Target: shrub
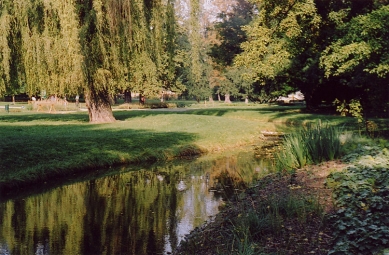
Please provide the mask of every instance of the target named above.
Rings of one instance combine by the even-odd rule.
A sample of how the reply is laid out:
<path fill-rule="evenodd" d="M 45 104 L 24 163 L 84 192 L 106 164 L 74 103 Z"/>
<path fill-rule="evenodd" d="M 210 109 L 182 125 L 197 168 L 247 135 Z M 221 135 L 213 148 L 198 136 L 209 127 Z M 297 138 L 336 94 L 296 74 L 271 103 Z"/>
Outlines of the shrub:
<path fill-rule="evenodd" d="M 342 132 L 342 128 L 337 127 L 326 124 L 322 124 L 320 121 L 315 124 L 309 124 L 305 127 L 291 134 L 287 134 L 282 142 L 281 149 L 276 156 L 277 162 L 277 168 L 280 170 L 291 170 L 304 167 L 305 165 L 313 163 L 319 163 L 328 160 L 332 160 L 341 156 L 341 144 L 340 137 Z"/>

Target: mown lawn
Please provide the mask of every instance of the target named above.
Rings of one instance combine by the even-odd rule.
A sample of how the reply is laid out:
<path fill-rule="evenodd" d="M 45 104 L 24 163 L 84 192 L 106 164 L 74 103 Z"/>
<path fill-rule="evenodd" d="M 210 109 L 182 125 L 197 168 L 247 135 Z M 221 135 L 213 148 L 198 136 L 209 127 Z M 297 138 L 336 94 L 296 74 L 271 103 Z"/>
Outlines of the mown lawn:
<path fill-rule="evenodd" d="M 191 107 L 174 109 L 157 109 L 125 110 L 115 109 L 114 114 L 118 122 L 107 124 L 88 124 L 88 112 L 82 111 L 67 112 L 59 111 L 54 113 L 38 112 L 26 109 L 11 109 L 10 114 L 0 108 L 0 184 L 2 189 L 7 189 L 18 186 L 62 178 L 69 175 L 73 175 L 98 168 L 117 165 L 171 160 L 178 157 L 192 156 L 229 150 L 236 150 L 243 147 L 260 143 L 260 130 L 290 132 L 294 127 L 320 119 L 329 121 L 335 125 L 356 125 L 353 119 L 334 116 L 303 113 L 299 107 L 256 105 L 247 106 L 241 105 L 226 106 L 222 104 L 206 105 L 193 103 Z"/>

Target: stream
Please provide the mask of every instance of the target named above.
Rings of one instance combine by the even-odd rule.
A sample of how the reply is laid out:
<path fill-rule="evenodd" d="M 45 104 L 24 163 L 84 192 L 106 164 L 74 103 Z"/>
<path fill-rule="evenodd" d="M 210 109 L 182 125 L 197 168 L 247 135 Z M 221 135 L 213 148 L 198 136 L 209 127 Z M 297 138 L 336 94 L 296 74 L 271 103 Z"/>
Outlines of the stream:
<path fill-rule="evenodd" d="M 85 254 L 170 254 L 179 244 L 186 234 L 210 220 L 218 213 L 219 206 L 230 197 L 235 195 L 271 169 L 270 161 L 255 158 L 252 152 L 244 152 L 215 159 L 197 159 L 136 168 L 124 167 L 109 175 L 66 184 L 33 194 L 8 198 L 0 203 L 0 255 L 52 255 Z"/>

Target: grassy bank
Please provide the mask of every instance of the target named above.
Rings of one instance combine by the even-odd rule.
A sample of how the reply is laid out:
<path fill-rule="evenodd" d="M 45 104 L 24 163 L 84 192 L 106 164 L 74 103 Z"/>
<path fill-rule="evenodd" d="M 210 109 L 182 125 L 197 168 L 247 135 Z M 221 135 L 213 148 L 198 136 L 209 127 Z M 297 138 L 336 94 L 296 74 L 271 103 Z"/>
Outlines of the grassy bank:
<path fill-rule="evenodd" d="M 382 139 L 369 139 L 356 136 L 349 136 L 346 144 L 342 148 L 343 156 L 341 160 L 331 161 L 313 165 L 307 165 L 290 173 L 281 172 L 269 175 L 259 181 L 245 192 L 231 199 L 213 221 L 189 234 L 174 254 L 195 254 L 199 255 L 218 254 L 319 254 L 361 254 L 382 255 L 388 253 L 388 235 L 389 231 L 388 216 L 389 205 L 388 201 L 389 169 L 389 141 Z M 290 144 L 290 137 L 283 142 Z M 303 129 L 303 133 L 312 131 Z M 289 147 L 282 147 L 286 150 L 290 151 Z M 320 145 L 315 148 L 321 149 Z M 320 132 L 324 134 L 329 132 Z"/>
<path fill-rule="evenodd" d="M 114 114 L 118 121 L 112 124 L 92 125 L 88 123 L 88 114 L 84 111 L 63 112 L 59 110 L 51 114 L 27 110 L 28 107 L 11 109 L 10 113 L 0 110 L 0 169 L 1 173 L 0 182 L 2 190 L 34 183 L 48 181 L 98 168 L 123 164 L 140 163 L 170 160 L 179 157 L 193 156 L 213 152 L 235 149 L 240 147 L 260 143 L 259 134 L 261 130 L 287 132 L 295 126 L 319 119 L 329 120 L 336 125 L 342 125 L 345 121 L 352 124 L 354 120 L 340 117 L 315 115 L 302 113 L 299 108 L 286 107 L 252 106 L 225 106 L 217 103 L 213 107 L 193 104 L 190 108 L 171 110 L 125 110 L 115 109 Z"/>

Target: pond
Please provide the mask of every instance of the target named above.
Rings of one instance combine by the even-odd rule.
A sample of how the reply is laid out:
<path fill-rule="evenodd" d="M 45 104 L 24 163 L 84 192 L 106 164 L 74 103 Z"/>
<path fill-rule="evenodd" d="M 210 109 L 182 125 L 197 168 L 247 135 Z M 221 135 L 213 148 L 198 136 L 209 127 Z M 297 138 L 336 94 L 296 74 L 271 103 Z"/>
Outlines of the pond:
<path fill-rule="evenodd" d="M 270 161 L 255 159 L 252 152 L 248 152 L 211 160 L 200 159 L 170 163 L 163 165 L 155 165 L 140 169 L 126 168 L 118 169 L 115 174 L 64 185 L 31 195 L 8 199 L 0 204 L 0 255 L 27 254 L 49 255 L 74 254 L 169 254 L 190 231 L 210 220 L 218 213 L 218 208 L 224 201 L 244 188 L 245 184 L 251 183 L 269 170 L 271 166 Z"/>

